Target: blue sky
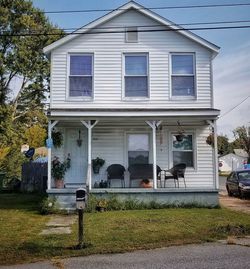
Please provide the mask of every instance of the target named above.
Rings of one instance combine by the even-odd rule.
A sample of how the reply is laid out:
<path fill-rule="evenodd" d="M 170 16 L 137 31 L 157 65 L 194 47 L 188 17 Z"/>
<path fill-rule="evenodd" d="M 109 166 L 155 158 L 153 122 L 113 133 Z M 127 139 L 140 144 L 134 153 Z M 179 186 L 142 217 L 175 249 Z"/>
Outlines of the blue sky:
<path fill-rule="evenodd" d="M 250 28 L 246 29 L 209 30 L 199 31 L 195 31 L 195 33 L 221 47 L 220 53 L 214 61 L 214 84 L 215 108 L 221 109 L 221 116 L 225 113 L 238 104 L 250 94 Z M 155 10 L 153 11 L 176 23 L 182 24 L 183 23 L 224 21 L 250 20 L 250 6 L 243 6 L 241 7 L 231 7 L 188 9 L 169 9 Z M 33 5 L 46 11 L 96 9 L 114 9 L 124 4 L 129 1 L 122 0 L 57 0 L 33 0 Z M 242 125 L 250 125 L 250 97 L 247 100 L 235 109 L 218 120 L 218 129 L 219 133 L 227 134 L 232 139 L 232 130 L 236 127 Z M 50 21 L 62 28 L 78 28 L 105 14 L 107 12 L 93 12 L 91 13 L 48 14 Z M 213 4 L 240 3 L 250 3 L 250 0 L 159 0 L 138 0 L 136 2 L 146 7 L 156 7 Z M 250 25 L 250 23 L 246 23 L 242 25 Z"/>

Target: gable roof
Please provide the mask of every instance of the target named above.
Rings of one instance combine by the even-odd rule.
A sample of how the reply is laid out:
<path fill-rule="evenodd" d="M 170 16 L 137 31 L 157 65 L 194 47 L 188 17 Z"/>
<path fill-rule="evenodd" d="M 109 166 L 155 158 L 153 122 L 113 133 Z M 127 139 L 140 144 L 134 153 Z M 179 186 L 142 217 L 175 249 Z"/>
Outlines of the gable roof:
<path fill-rule="evenodd" d="M 115 17 L 133 9 L 145 15 L 167 27 L 176 31 L 180 34 L 192 40 L 209 49 L 213 52 L 216 57 L 220 48 L 214 44 L 206 40 L 176 24 L 171 21 L 166 19 L 152 11 L 133 1 L 130 1 L 124 5 L 99 18 L 69 34 L 64 37 L 45 47 L 43 50 L 45 54 L 49 54 L 52 50 L 78 37 L 80 33 L 83 34 L 88 32 L 92 29 L 114 18 Z"/>

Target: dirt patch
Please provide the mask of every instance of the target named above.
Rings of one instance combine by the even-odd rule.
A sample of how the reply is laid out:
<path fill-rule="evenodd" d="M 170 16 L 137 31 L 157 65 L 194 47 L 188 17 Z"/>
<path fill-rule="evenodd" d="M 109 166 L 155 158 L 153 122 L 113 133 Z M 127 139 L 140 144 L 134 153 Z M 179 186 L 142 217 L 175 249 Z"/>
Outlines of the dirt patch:
<path fill-rule="evenodd" d="M 221 206 L 227 208 L 237 211 L 238 211 L 250 214 L 250 199 L 241 199 L 237 197 L 229 197 L 225 191 L 221 191 L 219 195 L 219 201 Z"/>

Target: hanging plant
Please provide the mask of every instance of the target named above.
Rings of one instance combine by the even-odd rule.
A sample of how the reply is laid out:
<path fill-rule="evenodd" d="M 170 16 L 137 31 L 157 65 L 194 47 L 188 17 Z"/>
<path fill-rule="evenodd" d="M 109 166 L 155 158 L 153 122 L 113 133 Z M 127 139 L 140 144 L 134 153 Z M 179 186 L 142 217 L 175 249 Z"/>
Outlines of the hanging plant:
<path fill-rule="evenodd" d="M 214 147 L 214 134 L 212 133 L 210 133 L 208 137 L 206 139 L 206 143 L 211 146 Z"/>
<path fill-rule="evenodd" d="M 63 143 L 63 136 L 61 132 L 59 131 L 53 131 L 51 135 L 52 137 L 54 147 L 57 148 L 61 147 Z"/>
<path fill-rule="evenodd" d="M 179 121 L 177 121 L 178 127 L 178 132 L 175 136 L 177 141 L 180 142 L 182 142 L 185 136 L 185 132 L 181 125 Z"/>
<path fill-rule="evenodd" d="M 104 164 L 105 162 L 106 161 L 98 157 L 94 159 L 92 159 L 92 163 L 93 171 L 95 174 L 99 174 L 100 169 Z"/>

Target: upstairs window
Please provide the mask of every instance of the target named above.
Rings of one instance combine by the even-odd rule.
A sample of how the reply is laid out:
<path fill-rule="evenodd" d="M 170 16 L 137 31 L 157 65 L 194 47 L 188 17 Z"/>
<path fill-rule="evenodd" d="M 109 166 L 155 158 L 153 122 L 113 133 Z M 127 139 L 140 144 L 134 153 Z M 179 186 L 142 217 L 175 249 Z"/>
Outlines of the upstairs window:
<path fill-rule="evenodd" d="M 128 27 L 127 29 L 126 27 L 125 37 L 125 41 L 129 43 L 139 42 L 138 41 L 138 34 L 137 27 Z"/>
<path fill-rule="evenodd" d="M 69 96 L 72 97 L 92 97 L 93 79 L 93 56 L 88 54 L 84 55 L 70 55 L 70 60 L 69 81 Z"/>
<path fill-rule="evenodd" d="M 125 97 L 148 97 L 148 59 L 147 54 L 125 54 L 125 73 L 124 77 L 125 87 Z"/>
<path fill-rule="evenodd" d="M 194 54 L 172 54 L 171 57 L 171 74 L 172 96 L 175 97 L 182 96 L 189 97 L 195 97 L 195 73 Z"/>

